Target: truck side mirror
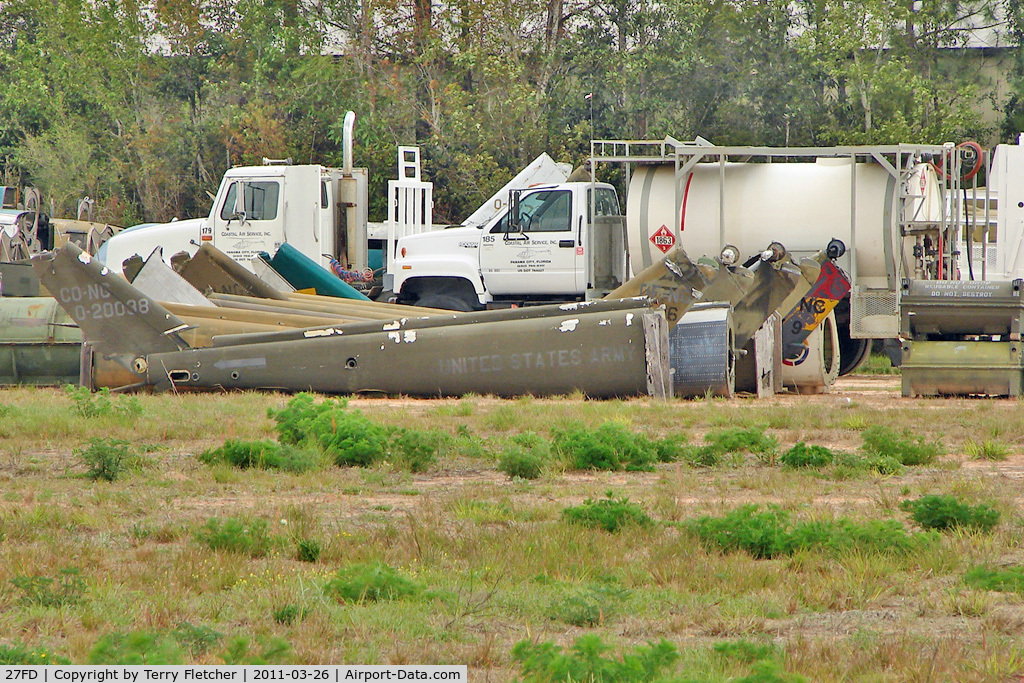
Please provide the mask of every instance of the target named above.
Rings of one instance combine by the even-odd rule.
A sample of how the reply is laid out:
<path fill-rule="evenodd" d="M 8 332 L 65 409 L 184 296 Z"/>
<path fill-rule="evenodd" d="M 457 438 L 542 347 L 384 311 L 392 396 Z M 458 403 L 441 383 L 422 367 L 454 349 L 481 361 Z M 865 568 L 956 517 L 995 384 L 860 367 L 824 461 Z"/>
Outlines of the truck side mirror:
<path fill-rule="evenodd" d="M 522 232 L 522 228 L 520 220 L 520 196 L 521 194 L 519 190 L 510 190 L 508 203 L 509 207 L 509 232 Z"/>
<path fill-rule="evenodd" d="M 235 184 L 236 191 L 234 199 L 234 204 L 231 218 L 238 220 L 242 223 L 244 223 L 246 219 L 245 204 L 245 197 L 246 185 L 244 182 L 240 181 Z"/>

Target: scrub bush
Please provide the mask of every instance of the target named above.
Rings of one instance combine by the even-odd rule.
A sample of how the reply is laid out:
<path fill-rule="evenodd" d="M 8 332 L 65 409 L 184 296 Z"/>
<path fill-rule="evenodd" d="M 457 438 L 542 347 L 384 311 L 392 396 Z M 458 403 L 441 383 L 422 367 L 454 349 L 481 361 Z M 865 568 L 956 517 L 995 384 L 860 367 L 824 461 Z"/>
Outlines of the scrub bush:
<path fill-rule="evenodd" d="M 123 440 L 107 438 L 90 438 L 88 446 L 75 451 L 75 454 L 88 469 L 85 476 L 95 481 L 100 480 L 111 482 L 119 478 L 123 473 L 138 470 L 144 465 L 144 459 L 132 450 L 129 443 Z"/>
<path fill-rule="evenodd" d="M 422 589 L 418 584 L 386 564 L 379 562 L 355 564 L 339 570 L 325 586 L 325 594 L 341 602 L 372 602 L 398 600 L 416 595 Z"/>
<path fill-rule="evenodd" d="M 273 610 L 273 618 L 276 623 L 283 625 L 290 625 L 297 621 L 304 620 L 308 614 L 308 610 L 297 605 L 289 603 L 281 606 Z"/>
<path fill-rule="evenodd" d="M 599 635 L 587 635 L 577 639 L 571 647 L 565 650 L 551 642 L 535 643 L 526 640 L 518 642 L 511 650 L 512 659 L 519 664 L 521 671 L 520 681 L 524 683 L 560 683 L 568 681 L 585 681 L 593 683 L 647 683 L 664 679 L 668 669 L 680 658 L 676 647 L 665 640 L 645 646 L 638 646 L 630 653 L 606 656 L 612 648 L 603 642 Z"/>
<path fill-rule="evenodd" d="M 186 654 L 170 635 L 164 633 L 144 631 L 135 631 L 127 633 L 109 633 L 102 636 L 96 643 L 88 655 L 88 664 L 98 665 L 102 664 L 143 665 L 171 665 L 184 664 Z"/>
<path fill-rule="evenodd" d="M 10 579 L 11 584 L 21 591 L 21 603 L 25 605 L 34 605 L 44 607 L 56 607 L 76 605 L 83 601 L 86 588 L 86 581 L 81 575 L 81 570 L 76 567 L 66 567 L 61 569 L 56 577 L 51 577 L 39 575 L 23 576 L 16 576 Z"/>
<path fill-rule="evenodd" d="M 71 664 L 70 660 L 52 654 L 46 651 L 28 647 L 19 643 L 8 645 L 0 644 L 0 666 L 13 665 L 42 665 Z"/>
<path fill-rule="evenodd" d="M 817 445 L 808 445 L 801 441 L 785 452 L 778 459 L 783 465 L 795 468 L 819 468 L 827 466 L 835 460 L 835 456 L 832 451 L 825 447 Z"/>
<path fill-rule="evenodd" d="M 328 399 L 318 404 L 312 394 L 303 393 L 292 398 L 284 409 L 267 413 L 276 421 L 281 444 L 302 446 L 309 445 L 318 447 L 339 466 L 359 466 L 366 467 L 387 459 L 401 468 L 414 472 L 425 471 L 436 462 L 438 454 L 451 438 L 438 430 L 414 430 L 381 425 L 364 416 L 360 411 L 348 411 L 346 401 Z"/>
<path fill-rule="evenodd" d="M 316 395 L 304 392 L 298 394 L 291 398 L 285 408 L 280 410 L 268 409 L 268 416 L 277 422 L 278 440 L 284 444 L 299 444 L 308 436 L 310 423 L 321 413 L 337 409 L 344 410 L 347 406 L 347 399 L 326 399 L 320 403 L 316 403 Z"/>
<path fill-rule="evenodd" d="M 967 584 L 982 590 L 1024 593 L 1024 567 L 1014 566 L 1001 569 L 995 569 L 985 566 L 972 567 L 965 575 L 964 579 Z"/>
<path fill-rule="evenodd" d="M 267 440 L 259 441 L 229 440 L 220 447 L 208 450 L 197 456 L 200 461 L 208 465 L 222 463 L 242 469 L 252 468 L 270 470 L 279 470 L 289 472 L 305 472 L 317 468 L 320 464 L 315 454 L 290 445 L 284 445 Z"/>
<path fill-rule="evenodd" d="M 764 434 L 762 430 L 751 428 L 732 428 L 711 432 L 705 435 L 705 445 L 692 447 L 683 450 L 683 459 L 694 467 L 713 467 L 723 463 L 729 455 L 734 460 L 746 454 L 751 454 L 772 461 L 779 448 L 779 441 L 771 436 Z"/>
<path fill-rule="evenodd" d="M 562 512 L 562 519 L 570 523 L 577 524 L 590 528 L 599 528 L 611 533 L 616 532 L 627 526 L 649 526 L 654 522 L 639 505 L 629 502 L 627 497 L 615 498 L 609 490 L 606 498 L 598 500 L 586 499 L 582 505 L 565 508 Z"/>
<path fill-rule="evenodd" d="M 296 545 L 296 559 L 303 562 L 313 563 L 318 562 L 322 552 L 322 546 L 318 540 L 305 538 L 297 540 Z"/>
<path fill-rule="evenodd" d="M 928 495 L 913 501 L 904 501 L 900 507 L 909 512 L 916 523 L 925 529 L 948 530 L 956 528 L 973 529 L 983 532 L 989 532 L 998 524 L 1000 517 L 999 511 L 986 504 L 971 505 L 963 502 L 951 495 Z"/>
<path fill-rule="evenodd" d="M 707 516 L 684 522 L 683 527 L 709 548 L 728 552 L 741 550 L 758 559 L 768 559 L 789 555 L 798 551 L 822 551 L 832 553 L 855 551 L 878 553 L 909 553 L 934 541 L 932 534 L 908 534 L 896 520 L 877 520 L 861 523 L 845 518 L 794 522 L 786 512 L 775 506 L 762 509 L 755 505 L 744 505 L 720 517 Z"/>
<path fill-rule="evenodd" d="M 93 393 L 86 387 L 67 384 L 64 388 L 65 392 L 72 400 L 75 405 L 75 412 L 83 418 L 93 418 L 111 416 L 132 419 L 138 418 L 143 412 L 141 404 L 136 397 L 122 394 L 112 401 L 109 389 L 105 387 Z"/>
<path fill-rule="evenodd" d="M 500 457 L 498 469 L 511 478 L 534 479 L 539 478 L 543 472 L 546 464 L 550 460 L 551 442 L 543 437 L 533 432 L 524 432 L 510 438 Z"/>
<path fill-rule="evenodd" d="M 210 518 L 195 534 L 196 540 L 214 551 L 225 551 L 257 557 L 265 556 L 271 550 L 272 540 L 268 533 L 268 523 L 262 519 L 247 520 L 236 518 Z"/>
<path fill-rule="evenodd" d="M 870 456 L 891 457 L 903 465 L 908 466 L 926 465 L 932 463 L 936 457 L 942 454 L 944 449 L 941 443 L 936 441 L 926 441 L 923 437 L 913 435 L 907 431 L 897 432 L 885 426 L 877 425 L 865 429 L 862 433 L 863 442 L 862 450 Z"/>
<path fill-rule="evenodd" d="M 629 591 L 615 586 L 593 586 L 575 590 L 551 603 L 547 613 L 549 618 L 580 627 L 591 627 L 606 623 L 621 612 L 622 603 L 629 598 Z"/>
<path fill-rule="evenodd" d="M 565 458 L 571 468 L 579 470 L 632 471 L 650 471 L 659 459 L 658 445 L 646 436 L 634 432 L 619 423 L 606 422 L 595 430 L 577 424 L 561 429 L 552 430 L 554 449 Z"/>

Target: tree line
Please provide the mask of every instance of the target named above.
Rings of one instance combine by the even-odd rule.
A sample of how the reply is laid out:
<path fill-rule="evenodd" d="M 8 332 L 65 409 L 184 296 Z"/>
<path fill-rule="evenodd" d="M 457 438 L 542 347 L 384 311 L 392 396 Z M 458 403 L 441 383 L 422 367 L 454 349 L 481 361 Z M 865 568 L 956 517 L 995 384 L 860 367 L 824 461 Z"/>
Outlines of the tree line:
<path fill-rule="evenodd" d="M 1005 23 L 1004 35 L 1019 45 L 1024 21 L 1020 0 L 641 0 L 450 0 L 440 6 L 428 0 L 27 0 L 0 0 L 0 151 L 5 183 L 40 186 L 58 216 L 69 215 L 81 195 L 95 198 L 98 218 L 123 225 L 205 215 L 221 174 L 231 165 L 258 164 L 263 156 L 340 166 L 344 113 L 357 111 L 355 163 L 371 168 L 371 219 L 384 219 L 386 181 L 395 174 L 397 144 L 420 144 L 427 178 L 435 183 L 435 221 L 458 221 L 543 150 L 562 161 L 582 162 L 593 138 L 657 139 L 702 136 L 719 144 L 880 144 L 1008 137 L 1024 123 L 1024 58 L 1015 50 L 1009 93 L 1002 101 L 968 45 L 969 30 Z M 1003 124 L 986 125 L 979 113 L 985 105 L 1002 112 Z"/>

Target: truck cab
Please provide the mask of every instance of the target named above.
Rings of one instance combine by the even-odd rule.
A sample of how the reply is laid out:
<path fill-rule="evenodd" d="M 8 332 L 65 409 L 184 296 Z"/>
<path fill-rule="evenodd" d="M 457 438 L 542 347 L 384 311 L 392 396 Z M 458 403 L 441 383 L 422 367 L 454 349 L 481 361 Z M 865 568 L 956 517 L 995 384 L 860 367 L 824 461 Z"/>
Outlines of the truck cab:
<path fill-rule="evenodd" d="M 200 241 L 208 242 L 240 263 L 246 264 L 260 252 L 274 253 L 286 241 L 304 254 L 334 254 L 334 236 L 332 190 L 328 177 L 328 169 L 314 165 L 300 166 L 269 165 L 256 167 L 240 167 L 229 170 L 224 176 L 211 214 L 201 229 Z"/>
<path fill-rule="evenodd" d="M 272 255 L 286 242 L 324 267 L 329 269 L 331 257 L 342 260 L 352 267 L 365 268 L 367 260 L 365 226 L 366 201 L 357 201 L 366 187 L 367 169 L 344 170 L 314 165 L 294 165 L 271 163 L 263 166 L 234 167 L 225 172 L 208 217 L 137 226 L 123 231 L 103 244 L 98 253 L 99 259 L 119 271 L 123 261 L 136 254 L 145 259 L 157 247 L 162 247 L 165 260 L 181 250 L 193 256 L 202 244 L 210 244 L 251 270 L 251 260 L 262 251 Z"/>
<path fill-rule="evenodd" d="M 398 240 L 394 262 L 388 268 L 394 275 L 394 289 L 400 302 L 457 310 L 598 298 L 626 280 L 625 225 L 614 188 L 604 183 L 568 182 L 510 191 L 508 209 L 480 226 L 451 228 L 406 237 Z"/>

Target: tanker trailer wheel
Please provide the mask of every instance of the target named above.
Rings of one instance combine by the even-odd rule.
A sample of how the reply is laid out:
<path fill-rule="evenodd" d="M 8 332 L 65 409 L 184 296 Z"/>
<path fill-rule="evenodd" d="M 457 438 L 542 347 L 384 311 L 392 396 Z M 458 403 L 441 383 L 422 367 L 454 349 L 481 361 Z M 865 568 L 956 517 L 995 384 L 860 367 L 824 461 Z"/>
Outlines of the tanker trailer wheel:
<path fill-rule="evenodd" d="M 432 308 L 466 312 L 475 310 L 475 307 L 460 297 L 452 294 L 431 293 L 427 293 L 417 299 L 414 305 L 420 307 Z"/>
<path fill-rule="evenodd" d="M 844 376 L 852 373 L 869 358 L 873 342 L 873 339 L 854 339 L 849 336 L 849 329 L 838 327 L 840 354 L 839 376 Z"/>
<path fill-rule="evenodd" d="M 863 363 L 867 360 L 870 355 L 873 340 L 852 338 L 850 331 L 851 321 L 851 306 L 849 297 L 844 297 L 835 308 L 836 329 L 838 334 L 840 356 L 839 369 L 839 375 L 844 376 L 852 373 Z"/>

